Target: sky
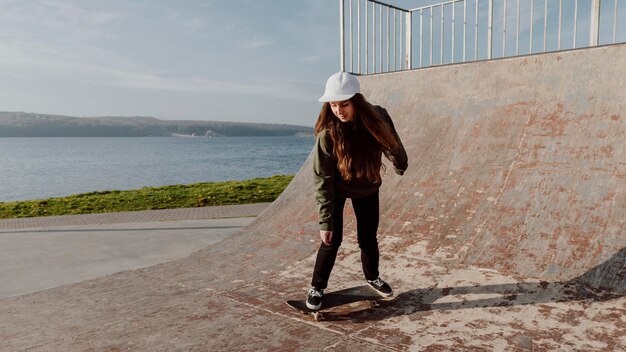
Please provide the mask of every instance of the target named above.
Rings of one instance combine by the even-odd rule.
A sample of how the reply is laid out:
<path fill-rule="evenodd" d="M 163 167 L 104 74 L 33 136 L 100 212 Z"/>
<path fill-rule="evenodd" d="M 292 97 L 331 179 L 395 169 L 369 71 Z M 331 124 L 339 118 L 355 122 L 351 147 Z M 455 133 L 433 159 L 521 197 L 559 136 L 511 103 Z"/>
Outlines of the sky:
<path fill-rule="evenodd" d="M 337 0 L 65 0 L 0 0 L 0 111 L 15 111 L 83 117 L 104 116 L 150 116 L 162 119 L 181 120 L 203 120 L 291 124 L 313 126 L 322 104 L 316 100 L 322 95 L 327 77 L 339 69 L 339 4 Z M 430 1 L 397 0 L 388 3 L 409 7 L 421 5 Z"/>
<path fill-rule="evenodd" d="M 322 95 L 327 77 L 340 69 L 339 57 L 339 0 L 58 0 L 0 0 L 0 111 L 16 111 L 84 117 L 103 116 L 146 116 L 174 120 L 203 120 L 290 124 L 313 126 L 322 104 L 316 100 Z M 442 2 L 438 0 L 390 0 L 386 3 L 409 9 Z M 522 21 L 522 34 L 530 26 Z M 528 44 L 528 33 L 519 40 Z M 502 44 L 493 46 L 495 51 L 502 50 Z M 494 42 L 503 42 L 496 32 Z M 626 6 L 620 6 L 620 12 L 626 12 Z M 507 51 L 511 52 L 513 45 L 508 44 Z M 621 24 L 620 33 L 626 32 Z M 449 46 L 444 56 L 448 57 Z"/>

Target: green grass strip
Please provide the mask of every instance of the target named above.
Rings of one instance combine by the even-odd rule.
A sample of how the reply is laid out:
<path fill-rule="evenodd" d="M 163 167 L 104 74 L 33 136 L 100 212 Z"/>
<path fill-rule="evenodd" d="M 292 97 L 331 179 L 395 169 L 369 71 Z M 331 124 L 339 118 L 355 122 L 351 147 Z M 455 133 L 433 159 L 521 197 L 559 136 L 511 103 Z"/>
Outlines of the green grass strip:
<path fill-rule="evenodd" d="M 93 192 L 49 199 L 9 202 L 0 203 L 0 219 L 96 213 L 165 209 L 257 203 L 274 201 L 282 192 L 293 178 L 293 175 L 277 175 L 267 178 L 258 178 L 249 180 L 202 183 L 156 187 L 146 187 L 138 190 Z"/>

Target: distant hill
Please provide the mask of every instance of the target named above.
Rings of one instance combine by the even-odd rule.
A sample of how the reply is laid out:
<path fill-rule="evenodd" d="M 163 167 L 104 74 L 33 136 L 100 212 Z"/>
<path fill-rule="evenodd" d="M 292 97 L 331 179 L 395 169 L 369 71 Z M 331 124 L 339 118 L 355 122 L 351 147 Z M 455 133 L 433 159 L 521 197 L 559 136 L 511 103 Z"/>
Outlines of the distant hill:
<path fill-rule="evenodd" d="M 278 136 L 313 135 L 313 128 L 302 126 L 277 124 L 244 123 L 209 121 L 192 121 L 162 120 L 151 117 L 98 117 L 82 118 L 66 116 L 19 112 L 0 112 L 0 137 L 133 137 L 156 136 L 205 136 L 209 137 L 228 136 Z"/>

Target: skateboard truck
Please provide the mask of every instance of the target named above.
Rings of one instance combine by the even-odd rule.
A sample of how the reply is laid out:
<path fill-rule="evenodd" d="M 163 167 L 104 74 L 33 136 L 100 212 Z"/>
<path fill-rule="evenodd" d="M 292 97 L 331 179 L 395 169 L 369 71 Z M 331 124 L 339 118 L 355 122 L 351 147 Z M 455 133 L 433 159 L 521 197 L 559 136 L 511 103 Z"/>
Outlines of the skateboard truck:
<path fill-rule="evenodd" d="M 359 286 L 338 291 L 330 292 L 324 295 L 322 306 L 319 310 L 312 310 L 307 307 L 305 300 L 288 300 L 286 303 L 291 307 L 299 311 L 303 314 L 311 315 L 317 321 L 321 321 L 326 320 L 324 313 L 333 308 L 354 303 L 363 302 L 369 308 L 381 307 L 379 301 L 383 298 L 368 286 Z"/>

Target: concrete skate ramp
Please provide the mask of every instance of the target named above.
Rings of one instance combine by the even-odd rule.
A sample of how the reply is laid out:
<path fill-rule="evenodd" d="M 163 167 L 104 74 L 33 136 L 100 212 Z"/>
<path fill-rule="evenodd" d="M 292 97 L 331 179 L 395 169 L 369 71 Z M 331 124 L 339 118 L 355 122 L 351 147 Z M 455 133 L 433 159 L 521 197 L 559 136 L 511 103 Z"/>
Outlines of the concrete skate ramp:
<path fill-rule="evenodd" d="M 438 259 L 448 267 L 479 267 L 521 277 L 555 281 L 579 279 L 595 287 L 625 290 L 626 203 L 626 47 L 622 45 L 599 48 L 363 77 L 359 77 L 364 95 L 373 103 L 385 106 L 392 116 L 409 155 L 409 169 L 402 178 L 391 173 L 384 180 L 381 192 L 381 220 L 379 236 L 394 245 L 382 250 L 389 260 L 419 242 L 426 241 L 426 255 Z M 289 242 L 315 237 L 316 227 L 309 160 L 282 198 L 247 230 L 265 234 L 275 233 Z"/>
<path fill-rule="evenodd" d="M 319 242 L 316 207 L 309 159 L 284 193 L 247 228 L 227 239 L 181 260 L 19 297 L 0 299 L 0 350 L 67 351 L 191 350 L 196 351 L 318 350 L 361 351 L 402 350 L 428 351 L 501 350 L 626 350 L 625 248 L 626 194 L 626 83 L 626 44 L 589 49 L 440 67 L 360 78 L 365 97 L 389 110 L 409 155 L 409 169 L 402 178 L 390 171 L 382 183 L 380 229 L 381 275 L 394 286 L 396 296 L 381 308 L 346 310 L 331 322 L 316 323 L 289 309 L 284 300 L 305 297 Z M 348 203 L 344 242 L 329 284 L 329 291 L 363 284 L 353 216 Z"/>
<path fill-rule="evenodd" d="M 563 281 L 579 277 L 593 286 L 624 290 L 626 286 L 624 255 L 626 242 L 626 49 L 619 46 L 438 68 L 361 79 L 365 95 L 375 102 L 386 106 L 397 122 L 410 156 L 410 168 L 404 178 L 389 177 L 382 192 L 384 208 L 381 235 L 396 236 L 400 249 L 412 244 L 416 235 L 428 238 L 428 254 L 439 258 L 449 266 L 490 268 L 511 275 Z"/>

